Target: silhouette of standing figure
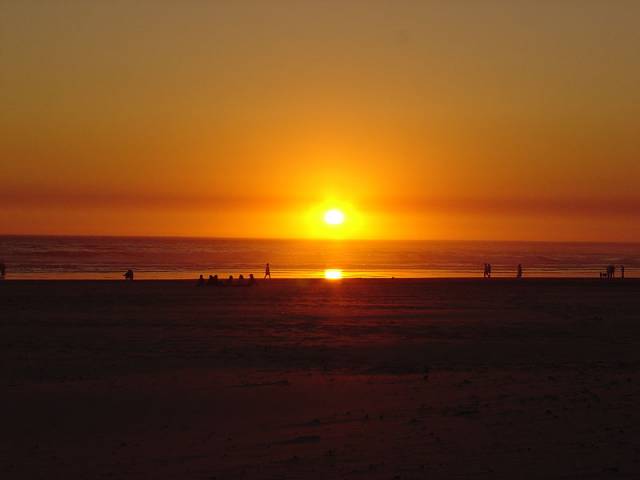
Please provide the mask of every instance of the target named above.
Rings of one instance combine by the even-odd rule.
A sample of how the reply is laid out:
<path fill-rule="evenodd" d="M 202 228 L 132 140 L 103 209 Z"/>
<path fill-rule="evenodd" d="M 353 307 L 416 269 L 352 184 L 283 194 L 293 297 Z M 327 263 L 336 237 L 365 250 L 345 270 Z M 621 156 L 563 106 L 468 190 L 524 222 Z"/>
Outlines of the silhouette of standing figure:
<path fill-rule="evenodd" d="M 624 279 L 625 272 L 625 268 L 624 265 L 620 265 L 620 269 L 621 279 Z"/>
<path fill-rule="evenodd" d="M 487 266 L 487 274 L 488 278 L 491 278 L 492 267 L 490 263 L 488 263 Z"/>
<path fill-rule="evenodd" d="M 522 278 L 523 274 L 522 264 L 518 264 L 517 269 L 517 278 Z"/>
<path fill-rule="evenodd" d="M 203 276 L 201 273 L 197 282 L 197 286 L 203 286 L 205 285 L 205 281 Z"/>
<path fill-rule="evenodd" d="M 488 264 L 486 263 L 484 263 L 483 278 L 487 278 L 488 272 Z"/>
<path fill-rule="evenodd" d="M 267 262 L 265 269 L 264 279 L 268 278 L 271 279 L 270 266 L 269 262 L 268 264 Z"/>

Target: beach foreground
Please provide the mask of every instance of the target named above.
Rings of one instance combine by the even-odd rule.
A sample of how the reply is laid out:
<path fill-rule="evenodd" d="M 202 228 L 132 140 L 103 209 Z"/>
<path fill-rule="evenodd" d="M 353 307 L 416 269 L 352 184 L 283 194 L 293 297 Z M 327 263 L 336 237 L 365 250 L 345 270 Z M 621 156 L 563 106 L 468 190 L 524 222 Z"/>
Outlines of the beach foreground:
<path fill-rule="evenodd" d="M 196 287 L 194 282 L 7 281 L 0 283 L 1 407 L 4 415 L 0 444 L 0 475 L 4 478 L 152 478 L 156 479 L 299 478 L 639 478 L 640 470 L 640 281 L 544 280 L 276 280 L 253 287 Z"/>

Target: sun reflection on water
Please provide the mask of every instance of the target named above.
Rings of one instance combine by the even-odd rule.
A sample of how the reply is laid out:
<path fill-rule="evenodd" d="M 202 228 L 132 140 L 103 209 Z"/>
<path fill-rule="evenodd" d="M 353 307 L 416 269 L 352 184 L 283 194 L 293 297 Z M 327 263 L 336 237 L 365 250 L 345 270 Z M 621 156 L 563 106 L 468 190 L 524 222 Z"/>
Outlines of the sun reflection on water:
<path fill-rule="evenodd" d="M 325 269 L 324 275 L 325 279 L 332 280 L 337 280 L 342 279 L 342 270 L 340 269 Z"/>

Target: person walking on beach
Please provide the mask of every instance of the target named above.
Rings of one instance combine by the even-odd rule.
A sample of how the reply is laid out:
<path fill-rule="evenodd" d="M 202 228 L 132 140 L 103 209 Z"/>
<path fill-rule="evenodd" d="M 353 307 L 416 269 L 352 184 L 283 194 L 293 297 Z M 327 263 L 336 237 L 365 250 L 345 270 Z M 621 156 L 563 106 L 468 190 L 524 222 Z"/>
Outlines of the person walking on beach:
<path fill-rule="evenodd" d="M 518 264 L 517 269 L 517 277 L 518 279 L 522 278 L 523 274 L 523 271 L 522 264 Z"/>
<path fill-rule="evenodd" d="M 270 265 L 268 262 L 265 267 L 265 271 L 264 278 L 265 280 L 268 276 L 268 278 L 271 279 L 270 266 Z"/>

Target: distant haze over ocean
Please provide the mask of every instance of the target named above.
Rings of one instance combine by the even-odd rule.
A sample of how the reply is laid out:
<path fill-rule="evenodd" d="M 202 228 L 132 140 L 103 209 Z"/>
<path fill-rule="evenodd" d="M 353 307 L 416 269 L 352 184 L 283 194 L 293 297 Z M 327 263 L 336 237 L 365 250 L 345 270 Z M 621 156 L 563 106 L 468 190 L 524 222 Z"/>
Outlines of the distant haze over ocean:
<path fill-rule="evenodd" d="M 182 238 L 0 236 L 0 258 L 7 266 L 7 278 L 28 279 L 118 279 L 129 268 L 134 270 L 138 278 L 195 278 L 198 274 L 226 276 L 251 273 L 261 278 L 265 262 L 270 262 L 274 278 L 322 278 L 326 269 L 340 269 L 343 277 L 481 277 L 483 262 L 492 263 L 494 277 L 514 277 L 518 262 L 523 264 L 525 277 L 596 277 L 608 264 L 625 265 L 625 276 L 636 276 L 640 268 L 640 244 L 600 243 L 487 242 L 481 241 L 375 241 L 285 240 Z"/>

